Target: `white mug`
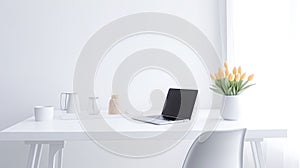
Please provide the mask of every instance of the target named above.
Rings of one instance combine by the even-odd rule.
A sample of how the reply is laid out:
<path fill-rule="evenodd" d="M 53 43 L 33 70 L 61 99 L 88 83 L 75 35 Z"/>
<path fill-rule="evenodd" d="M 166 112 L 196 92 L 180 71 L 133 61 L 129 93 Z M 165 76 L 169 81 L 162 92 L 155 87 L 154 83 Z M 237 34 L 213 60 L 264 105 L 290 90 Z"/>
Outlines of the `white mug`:
<path fill-rule="evenodd" d="M 36 106 L 35 105 L 34 110 L 35 121 L 48 121 L 53 120 L 54 112 L 54 107 L 52 106 Z"/>

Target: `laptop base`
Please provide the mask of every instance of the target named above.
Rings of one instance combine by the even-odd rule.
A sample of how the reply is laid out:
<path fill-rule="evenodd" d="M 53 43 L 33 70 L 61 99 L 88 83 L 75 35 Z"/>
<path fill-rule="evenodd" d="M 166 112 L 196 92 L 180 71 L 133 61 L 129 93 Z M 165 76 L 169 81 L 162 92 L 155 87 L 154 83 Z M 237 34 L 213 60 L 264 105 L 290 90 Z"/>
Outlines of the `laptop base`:
<path fill-rule="evenodd" d="M 168 120 L 164 118 L 162 117 L 164 116 L 159 115 L 157 116 L 147 116 L 133 117 L 132 119 L 143 122 L 152 124 L 157 125 L 165 125 L 169 124 L 180 123 L 188 121 L 187 119 L 181 120 Z"/>

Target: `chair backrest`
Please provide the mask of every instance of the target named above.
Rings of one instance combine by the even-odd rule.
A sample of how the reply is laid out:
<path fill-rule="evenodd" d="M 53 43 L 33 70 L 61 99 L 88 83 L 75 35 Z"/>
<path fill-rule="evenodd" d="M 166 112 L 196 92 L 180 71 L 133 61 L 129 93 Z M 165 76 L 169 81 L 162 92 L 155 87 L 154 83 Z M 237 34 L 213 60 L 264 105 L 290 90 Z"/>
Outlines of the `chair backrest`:
<path fill-rule="evenodd" d="M 244 140 L 246 129 L 240 129 L 238 130 L 220 131 L 206 132 L 202 134 L 195 140 L 190 149 L 184 161 L 183 168 L 243 168 L 243 156 Z M 203 142 L 203 138 L 207 138 L 204 140 Z"/>

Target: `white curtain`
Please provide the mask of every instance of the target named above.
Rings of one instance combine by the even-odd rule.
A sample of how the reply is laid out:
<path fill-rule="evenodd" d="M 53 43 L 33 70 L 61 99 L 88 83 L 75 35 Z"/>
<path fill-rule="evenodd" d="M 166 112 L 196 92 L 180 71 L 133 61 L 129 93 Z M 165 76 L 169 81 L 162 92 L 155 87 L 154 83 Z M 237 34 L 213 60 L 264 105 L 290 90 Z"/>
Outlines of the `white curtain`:
<path fill-rule="evenodd" d="M 228 41 L 229 52 L 228 59 L 231 64 L 241 65 L 247 71 L 255 74 L 255 86 L 245 92 L 243 102 L 243 107 L 247 108 L 246 119 L 253 120 L 264 119 L 266 125 L 274 125 L 280 127 L 288 127 L 288 137 L 284 142 L 280 150 L 283 150 L 283 162 L 280 166 L 272 164 L 272 153 L 267 153 L 268 157 L 271 161 L 266 161 L 269 163 L 268 167 L 278 167 L 299 168 L 300 144 L 300 136 L 299 132 L 300 124 L 300 61 L 298 61 L 300 57 L 300 0 L 228 0 L 228 30 L 229 34 Z M 277 161 L 273 159 L 274 164 Z"/>

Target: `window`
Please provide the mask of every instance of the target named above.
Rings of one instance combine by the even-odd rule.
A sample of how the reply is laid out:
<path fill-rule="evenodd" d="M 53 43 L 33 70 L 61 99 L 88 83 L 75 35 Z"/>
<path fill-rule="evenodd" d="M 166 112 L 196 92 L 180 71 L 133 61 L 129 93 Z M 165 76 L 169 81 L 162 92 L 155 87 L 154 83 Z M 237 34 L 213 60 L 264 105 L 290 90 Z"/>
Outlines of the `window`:
<path fill-rule="evenodd" d="M 247 118 L 270 118 L 270 120 L 265 122 L 266 125 L 271 124 L 272 121 L 276 121 L 275 125 L 287 125 L 289 130 L 288 145 L 289 147 L 287 155 L 297 156 L 299 160 L 299 151 L 293 151 L 300 148 L 300 136 L 298 133 L 300 114 L 300 97 L 300 62 L 298 61 L 300 57 L 300 0 L 228 0 L 230 14 L 229 21 L 232 34 L 230 38 L 233 46 L 230 50 L 231 52 L 228 57 L 229 61 L 235 64 L 242 65 L 249 72 L 255 73 L 255 81 L 256 85 L 244 92 L 243 103 L 243 107 L 247 109 L 246 114 Z M 298 162 L 292 166 L 298 167 L 300 162 Z"/>

